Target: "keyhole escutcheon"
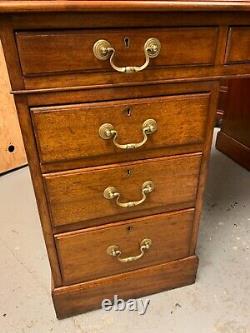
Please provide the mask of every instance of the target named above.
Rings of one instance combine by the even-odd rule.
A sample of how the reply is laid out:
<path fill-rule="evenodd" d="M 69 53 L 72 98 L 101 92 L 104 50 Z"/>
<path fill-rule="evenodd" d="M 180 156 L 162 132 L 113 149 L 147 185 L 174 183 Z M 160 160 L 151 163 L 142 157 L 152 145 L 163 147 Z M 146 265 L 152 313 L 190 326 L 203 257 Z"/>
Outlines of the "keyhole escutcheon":
<path fill-rule="evenodd" d="M 124 37 L 124 42 L 125 48 L 129 48 L 130 42 L 129 38 L 128 37 Z"/>

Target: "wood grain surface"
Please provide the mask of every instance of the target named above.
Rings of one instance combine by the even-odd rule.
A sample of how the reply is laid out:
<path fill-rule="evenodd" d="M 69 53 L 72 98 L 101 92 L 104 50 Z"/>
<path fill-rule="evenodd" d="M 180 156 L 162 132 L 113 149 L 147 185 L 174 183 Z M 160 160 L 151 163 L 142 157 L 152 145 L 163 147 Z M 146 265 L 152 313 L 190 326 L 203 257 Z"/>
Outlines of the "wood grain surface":
<path fill-rule="evenodd" d="M 224 116 L 221 131 L 218 133 L 216 145 L 217 149 L 224 153 L 242 166 L 249 170 L 250 170 L 250 130 L 249 126 L 250 122 L 250 101 L 249 99 L 250 79 L 242 79 L 240 80 L 230 80 L 228 86 L 228 93 L 225 101 Z"/>
<path fill-rule="evenodd" d="M 173 154 L 178 151 L 180 146 L 197 145 L 202 145 L 205 137 L 210 97 L 209 93 L 196 94 L 140 99 L 132 99 L 123 101 L 64 106 L 32 108 L 32 118 L 41 161 L 43 163 L 63 161 L 77 159 L 89 159 L 102 156 L 102 164 L 106 164 L 106 160 L 116 162 L 121 159 L 120 154 L 125 154 L 127 159 L 133 159 L 134 153 L 141 152 L 141 156 L 145 156 L 145 151 L 163 148 L 171 148 Z M 148 142 L 138 149 L 124 150 L 116 147 L 111 139 L 105 140 L 99 136 L 99 127 L 106 123 L 111 123 L 118 133 L 117 143 L 124 144 L 141 142 L 143 138 L 142 125 L 148 119 L 154 119 L 157 123 L 157 131 L 148 136 Z"/>
<path fill-rule="evenodd" d="M 64 284 L 69 284 L 91 280 L 106 276 L 112 275 L 162 263 L 186 257 L 188 256 L 192 230 L 192 226 L 194 214 L 194 209 L 183 211 L 176 213 L 160 214 L 105 226 L 56 235 L 56 241 L 60 263 L 61 270 Z M 145 253 L 143 257 L 136 261 L 126 263 L 122 263 L 117 260 L 118 259 L 107 254 L 107 248 L 112 245 L 118 245 L 122 253 L 122 257 L 134 256 L 140 254 L 140 242 L 147 238 L 152 239 L 152 245 Z"/>
<path fill-rule="evenodd" d="M 175 157 L 154 159 L 114 165 L 107 167 L 81 169 L 70 172 L 44 175 L 44 179 L 47 191 L 47 197 L 51 213 L 52 221 L 55 226 L 86 221 L 86 226 L 105 223 L 122 219 L 147 215 L 154 213 L 183 208 L 193 207 L 195 203 L 198 179 L 201 160 L 201 154 L 184 155 Z M 104 198 L 103 193 L 108 186 L 114 186 L 121 195 L 120 202 L 135 201 L 142 199 L 142 184 L 146 181 L 153 181 L 155 188 L 153 192 L 148 194 L 144 203 L 135 207 L 123 208 L 118 206 L 114 200 L 108 200 Z"/>
<path fill-rule="evenodd" d="M 13 12 L 49 12 L 94 11 L 142 11 L 140 10 L 149 11 L 184 11 L 182 10 L 191 11 L 212 11 L 216 10 L 225 11 L 249 11 L 250 9 L 249 0 L 193 0 L 189 1 L 181 0 L 170 1 L 162 0 L 157 1 L 153 0 L 96 0 L 41 0 L 17 1 L 13 0 L 5 1 L 4 0 L 0 2 L 0 12 L 4 13 Z"/>
<path fill-rule="evenodd" d="M 236 63 L 243 63 L 250 62 L 250 26 L 245 27 L 245 26 L 241 27 L 231 27 L 229 31 L 228 44 L 227 43 L 226 57 L 225 61 L 229 64 Z"/>
<path fill-rule="evenodd" d="M 130 272 L 120 274 L 88 282 L 53 289 L 52 294 L 54 303 L 58 318 L 63 318 L 80 313 L 100 308 L 102 300 L 106 298 L 113 300 L 114 294 L 118 294 L 120 298 L 126 299 L 131 298 L 136 298 L 162 291 L 175 288 L 194 283 L 196 276 L 198 261 L 197 256 L 193 256 L 167 263 L 140 269 Z"/>
<path fill-rule="evenodd" d="M 59 1 L 0 1 L 0 30 L 8 71 L 21 125 L 53 277 L 53 300 L 59 318 L 98 308 L 103 298 L 112 298 L 115 293 L 124 298 L 137 297 L 192 283 L 195 279 L 198 262 L 195 252 L 214 123 L 218 98 L 219 78 L 250 76 L 249 47 L 250 1 Z M 125 65 L 140 65 L 144 60 L 142 46 L 147 37 L 163 38 L 162 57 L 151 60 L 149 69 L 129 75 L 116 72 L 110 69 L 108 62 L 99 62 L 93 56 L 91 47 L 100 35 L 105 39 L 110 39 L 117 49 L 116 64 Z M 147 149 L 136 152 L 127 159 L 108 142 L 95 141 L 95 134 L 102 121 L 116 122 L 120 135 L 119 139 L 127 143 L 127 139 L 140 140 L 141 114 L 157 118 L 160 128 L 150 139 Z M 126 255 L 137 253 L 139 240 L 147 232 L 153 239 L 152 258 L 149 251 L 133 270 L 124 272 L 114 258 L 103 257 L 103 249 L 114 240 Z M 103 190 L 109 186 L 115 186 L 119 192 L 121 202 L 136 201 L 142 198 L 141 185 L 148 180 L 155 182 L 155 190 L 147 196 L 143 204 L 130 208 L 120 208 L 114 200 L 108 200 L 103 197 Z M 120 107 L 130 102 L 134 103 L 131 118 L 121 115 Z M 129 48 L 131 52 L 124 52 L 124 39 L 127 35 L 131 43 Z M 98 248 L 96 253 L 86 251 L 87 245 Z M 99 270 L 93 263 L 101 261 Z M 92 127 L 84 134 L 89 123 Z M 153 116 L 148 109 L 154 108 Z M 128 137 L 128 124 L 131 129 Z M 183 218 L 182 213 L 190 217 Z"/>
<path fill-rule="evenodd" d="M 109 60 L 103 61 L 96 58 L 93 53 L 93 46 L 97 40 L 107 40 L 115 50 L 115 57 L 114 61 L 117 66 L 140 66 L 145 62 L 144 45 L 147 39 L 154 37 L 160 41 L 161 45 L 160 53 L 157 57 L 150 60 L 149 69 L 166 66 L 189 65 L 199 65 L 203 64 L 210 65 L 214 63 L 218 31 L 216 27 L 199 27 L 195 28 L 191 27 L 176 27 L 178 28 L 160 29 L 132 29 L 120 30 L 116 29 L 112 30 L 108 29 L 104 30 L 68 30 L 57 32 L 50 31 L 38 32 L 21 32 L 16 34 L 17 42 L 22 69 L 24 75 L 54 73 L 86 71 L 107 72 L 114 71 L 110 65 Z M 126 37 L 128 41 L 126 45 L 125 41 Z"/>

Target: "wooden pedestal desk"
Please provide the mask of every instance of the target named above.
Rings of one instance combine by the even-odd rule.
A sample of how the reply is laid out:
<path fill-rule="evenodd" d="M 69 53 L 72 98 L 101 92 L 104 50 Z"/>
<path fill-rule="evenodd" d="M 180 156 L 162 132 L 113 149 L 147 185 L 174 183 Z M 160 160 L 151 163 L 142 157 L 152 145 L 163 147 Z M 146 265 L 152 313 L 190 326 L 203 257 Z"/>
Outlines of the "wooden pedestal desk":
<path fill-rule="evenodd" d="M 195 281 L 198 261 L 195 251 L 214 122 L 216 113 L 220 79 L 250 75 L 250 1 L 69 1 L 63 1 L 0 1 L 1 37 L 29 163 L 52 273 L 52 294 L 57 315 L 61 318 L 100 307 L 103 298 L 112 298 L 115 293 L 123 298 L 136 297 L 190 284 Z"/>

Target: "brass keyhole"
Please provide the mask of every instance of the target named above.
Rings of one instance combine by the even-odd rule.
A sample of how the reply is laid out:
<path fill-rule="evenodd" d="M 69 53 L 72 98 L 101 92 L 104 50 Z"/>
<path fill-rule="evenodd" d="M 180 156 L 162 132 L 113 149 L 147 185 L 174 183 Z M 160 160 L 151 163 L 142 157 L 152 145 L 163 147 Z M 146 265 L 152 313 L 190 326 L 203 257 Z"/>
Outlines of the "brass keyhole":
<path fill-rule="evenodd" d="M 123 111 L 125 114 L 126 115 L 129 117 L 133 116 L 132 115 L 132 108 L 128 106 L 129 107 L 126 107 Z"/>
<path fill-rule="evenodd" d="M 126 37 L 125 36 L 124 41 L 125 48 L 129 48 L 130 42 L 130 41 L 128 37 Z"/>
<path fill-rule="evenodd" d="M 127 175 L 130 176 L 132 175 L 132 172 L 129 168 L 127 171 Z"/>

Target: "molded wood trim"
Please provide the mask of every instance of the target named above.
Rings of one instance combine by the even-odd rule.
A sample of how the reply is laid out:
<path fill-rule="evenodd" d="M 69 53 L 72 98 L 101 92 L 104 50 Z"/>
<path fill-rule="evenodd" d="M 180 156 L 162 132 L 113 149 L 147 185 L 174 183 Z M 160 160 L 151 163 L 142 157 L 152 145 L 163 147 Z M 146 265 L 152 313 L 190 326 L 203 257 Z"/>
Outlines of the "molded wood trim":
<path fill-rule="evenodd" d="M 201 10 L 206 11 L 212 11 L 216 10 L 225 11 L 232 11 L 236 10 L 241 11 L 250 11 L 250 5 L 249 1 L 242 1 L 238 0 L 230 1 L 217 1 L 213 0 L 205 1 L 146 1 L 142 0 L 132 1 L 125 0 L 121 1 L 110 0 L 98 1 L 77 1 L 69 0 L 55 1 L 49 0 L 51 1 L 1 1 L 0 6 L 0 12 L 4 13 L 23 12 L 51 12 L 84 11 L 138 11 L 142 10 L 147 11 L 147 10 L 154 11 L 174 11 L 178 10 L 197 11 Z"/>

